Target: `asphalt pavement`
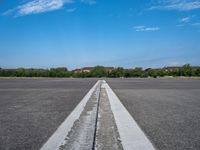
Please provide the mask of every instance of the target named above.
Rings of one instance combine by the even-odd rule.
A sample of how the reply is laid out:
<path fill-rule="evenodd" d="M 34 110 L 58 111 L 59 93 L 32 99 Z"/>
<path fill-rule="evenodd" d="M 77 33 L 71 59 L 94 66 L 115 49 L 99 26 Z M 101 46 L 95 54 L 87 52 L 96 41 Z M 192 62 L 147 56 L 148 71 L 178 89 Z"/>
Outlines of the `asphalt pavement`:
<path fill-rule="evenodd" d="M 21 78 L 15 79 L 11 78 L 4 79 L 0 78 L 0 150 L 36 150 L 41 148 L 42 146 L 55 131 L 65 119 L 73 110 L 95 83 L 99 79 L 73 79 L 41 78 Z M 107 82 L 117 95 L 123 104 L 155 147 L 160 150 L 200 150 L 200 80 L 196 79 L 106 79 Z M 115 123 L 108 119 L 113 118 L 112 113 L 108 113 L 112 116 L 105 115 L 107 111 L 110 111 L 109 106 L 106 101 L 101 100 L 99 112 L 105 116 L 99 119 L 106 129 L 107 129 Z M 101 141 L 103 135 L 109 137 L 108 132 L 103 130 L 102 125 L 96 135 L 100 142 L 110 142 L 109 140 Z M 104 134 L 98 134 L 106 132 Z"/>
<path fill-rule="evenodd" d="M 192 79 L 105 79 L 117 95 L 121 101 L 151 141 L 157 149 L 162 150 L 200 150 L 200 80 Z"/>
<path fill-rule="evenodd" d="M 49 79 L 48 78 L 42 79 L 32 79 L 23 78 L 19 79 L 0 79 L 0 150 L 36 150 L 41 148 L 42 146 L 54 132 L 75 107 L 82 99 L 89 90 L 95 83 L 98 79 L 55 79 L 57 78 Z"/>

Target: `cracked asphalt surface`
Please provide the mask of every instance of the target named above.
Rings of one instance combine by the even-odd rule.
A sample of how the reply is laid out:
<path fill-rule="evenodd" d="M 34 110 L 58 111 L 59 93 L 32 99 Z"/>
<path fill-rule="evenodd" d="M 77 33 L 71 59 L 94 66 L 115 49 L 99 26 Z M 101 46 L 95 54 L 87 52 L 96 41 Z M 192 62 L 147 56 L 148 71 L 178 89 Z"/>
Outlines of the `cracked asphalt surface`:
<path fill-rule="evenodd" d="M 200 150 L 200 80 L 184 79 L 105 79 L 120 99 L 129 112 L 134 118 L 141 128 L 156 147 L 157 149 L 162 150 Z"/>
<path fill-rule="evenodd" d="M 96 83 L 97 79 L 47 79 L 49 78 L 41 79 L 30 79 L 24 78 L 18 79 L 14 79 L 0 79 L 0 149 L 3 150 L 34 150 L 38 149 L 43 145 L 75 107 L 82 99 L 92 86 Z"/>

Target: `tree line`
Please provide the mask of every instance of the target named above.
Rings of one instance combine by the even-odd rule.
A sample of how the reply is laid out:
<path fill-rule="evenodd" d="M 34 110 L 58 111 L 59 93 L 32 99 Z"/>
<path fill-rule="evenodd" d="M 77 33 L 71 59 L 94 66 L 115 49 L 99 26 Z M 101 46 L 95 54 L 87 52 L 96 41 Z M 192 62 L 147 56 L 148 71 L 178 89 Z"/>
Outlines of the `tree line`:
<path fill-rule="evenodd" d="M 81 70 L 77 71 L 76 70 L 70 71 L 67 68 L 63 67 L 59 68 L 43 69 L 32 69 L 34 68 L 27 69 L 23 68 L 11 69 L 6 69 L 0 68 L 0 77 L 67 77 L 82 78 L 99 77 L 97 78 L 104 77 L 114 78 L 125 77 L 123 78 L 138 77 L 144 78 L 147 77 L 154 77 L 154 78 L 158 77 L 171 76 L 176 77 L 180 76 L 191 77 L 193 76 L 200 77 L 200 67 L 196 67 L 189 65 L 191 64 L 187 64 L 180 67 L 166 67 L 157 69 L 153 69 L 151 68 L 145 69 L 138 67 L 130 69 L 126 69 L 121 67 L 109 69 L 107 67 L 101 66 L 97 66 L 88 71 Z"/>

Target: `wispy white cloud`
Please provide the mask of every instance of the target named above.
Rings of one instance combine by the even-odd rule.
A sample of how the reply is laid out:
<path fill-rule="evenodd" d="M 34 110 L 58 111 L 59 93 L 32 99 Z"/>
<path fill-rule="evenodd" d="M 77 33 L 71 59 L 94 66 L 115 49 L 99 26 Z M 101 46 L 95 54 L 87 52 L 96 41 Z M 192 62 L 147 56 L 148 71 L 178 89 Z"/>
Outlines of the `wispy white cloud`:
<path fill-rule="evenodd" d="M 30 1 L 21 5 L 16 7 L 17 8 L 11 9 L 9 10 L 4 13 L 4 15 L 11 14 L 15 14 L 17 16 L 22 16 L 26 15 L 33 14 L 41 13 L 55 10 L 60 9 L 64 6 L 64 4 L 68 3 L 72 3 L 74 1 L 70 0 L 34 0 Z"/>
<path fill-rule="evenodd" d="M 27 1 L 23 4 L 13 9 L 7 10 L 7 11 L 3 13 L 3 15 L 7 15 L 11 14 L 15 16 L 22 16 L 32 14 L 36 14 L 51 11 L 61 9 L 63 8 L 65 4 L 69 4 L 75 2 L 75 0 L 32 0 L 28 2 Z M 79 2 L 84 3 L 90 4 L 94 4 L 97 2 L 94 0 L 79 0 Z M 71 9 L 67 9 L 67 12 L 71 12 L 75 11 L 75 8 Z"/>
<path fill-rule="evenodd" d="M 32 1 L 28 3 L 18 7 L 19 9 L 18 8 L 19 12 L 18 10 L 19 15 L 24 15 L 40 13 L 49 11 L 56 10 L 62 8 L 65 3 L 70 3 L 73 1 L 71 0 L 36 0 Z"/>
<path fill-rule="evenodd" d="M 4 16 L 8 15 L 13 14 L 14 11 L 16 11 L 16 8 L 12 9 L 10 9 L 2 13 L 3 17 Z"/>
<path fill-rule="evenodd" d="M 140 26 L 136 26 L 132 28 L 136 30 L 135 31 L 139 32 L 143 32 L 152 31 L 153 32 L 154 31 L 158 31 L 161 29 L 158 27 L 152 27 Z"/>
<path fill-rule="evenodd" d="M 156 4 L 155 1 L 156 0 L 154 0 L 153 4 L 154 5 L 149 8 L 151 10 L 159 9 L 163 10 L 161 9 L 168 10 L 175 10 L 184 11 L 188 11 L 196 9 L 200 9 L 200 0 L 157 0 Z"/>
<path fill-rule="evenodd" d="M 179 22 L 182 23 L 186 23 L 190 22 L 191 18 L 192 17 L 187 16 L 189 17 L 186 17 L 179 19 Z"/>
<path fill-rule="evenodd" d="M 193 23 L 193 18 L 197 16 L 194 15 L 189 16 L 185 17 L 179 19 L 178 22 L 180 24 L 176 25 L 178 27 L 189 26 L 193 25 L 191 26 L 198 26 L 198 21 L 197 23 Z"/>

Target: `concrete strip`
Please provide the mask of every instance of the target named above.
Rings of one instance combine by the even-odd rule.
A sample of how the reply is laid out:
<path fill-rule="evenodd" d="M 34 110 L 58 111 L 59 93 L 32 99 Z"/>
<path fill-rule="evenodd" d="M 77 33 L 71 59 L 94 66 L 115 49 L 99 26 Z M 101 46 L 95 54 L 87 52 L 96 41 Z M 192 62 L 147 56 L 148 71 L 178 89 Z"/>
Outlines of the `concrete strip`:
<path fill-rule="evenodd" d="M 103 87 L 106 89 L 110 103 L 112 112 L 113 112 L 116 123 L 124 150 L 155 150 L 154 146 L 152 144 L 149 140 L 145 135 L 136 122 L 129 113 L 112 90 L 106 82 L 104 82 L 102 86 Z"/>
<path fill-rule="evenodd" d="M 98 110 L 99 97 L 100 91 L 100 83 L 99 85 L 95 90 L 87 103 L 84 109 L 79 118 L 74 124 L 70 132 L 67 136 L 65 140 L 65 144 L 63 144 L 60 148 L 60 150 L 92 150 L 94 146 L 95 133 L 96 129 L 96 122 Z"/>
<path fill-rule="evenodd" d="M 99 107 L 98 120 L 96 136 L 95 146 L 95 150 L 123 150 L 120 139 L 116 124 L 114 118 L 110 105 L 106 91 L 104 88 L 101 88 L 100 98 L 99 103 Z"/>
<path fill-rule="evenodd" d="M 86 104 L 90 98 L 92 94 L 98 85 L 99 85 L 100 81 L 98 81 L 91 89 L 82 100 L 71 113 L 58 128 L 54 133 L 42 147 L 41 150 L 58 150 L 61 145 L 63 145 L 63 143 L 65 140 L 65 139 L 73 126 L 75 121 L 78 120 L 86 105 Z"/>

